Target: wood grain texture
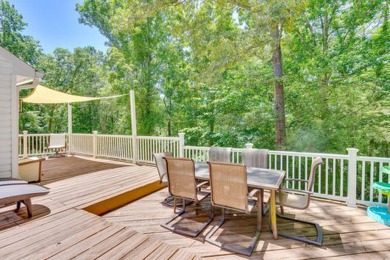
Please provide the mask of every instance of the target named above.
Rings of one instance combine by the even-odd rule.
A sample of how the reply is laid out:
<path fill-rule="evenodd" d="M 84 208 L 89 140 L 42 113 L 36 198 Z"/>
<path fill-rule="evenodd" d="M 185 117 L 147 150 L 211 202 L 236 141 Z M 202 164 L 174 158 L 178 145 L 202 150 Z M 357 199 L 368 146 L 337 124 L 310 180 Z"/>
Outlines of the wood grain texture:
<path fill-rule="evenodd" d="M 51 189 L 49 195 L 32 199 L 33 218 L 27 218 L 27 212 L 23 206 L 18 213 L 14 213 L 14 204 L 0 209 L 0 259 L 183 259 L 248 259 L 204 242 L 204 236 L 219 219 L 220 211 L 216 210 L 216 217 L 209 227 L 197 238 L 191 238 L 172 233 L 159 226 L 173 215 L 173 210 L 162 203 L 168 192 L 166 188 L 154 192 L 148 195 L 139 195 L 144 186 L 153 185 L 159 178 L 155 167 L 137 165 L 78 157 L 67 157 L 47 160 L 43 164 L 43 183 Z M 352 208 L 340 203 L 323 200 L 312 200 L 310 207 L 304 211 L 285 209 L 286 213 L 299 218 L 314 221 L 321 225 L 324 233 L 324 245 L 319 247 L 280 237 L 276 241 L 270 232 L 268 215 L 263 217 L 261 236 L 254 253 L 249 259 L 368 259 L 390 259 L 390 228 L 375 222 L 368 218 L 364 208 Z M 251 214 L 233 214 L 228 212 L 227 219 L 224 225 L 215 235 L 221 242 L 245 244 L 256 231 L 256 211 Z M 187 213 L 175 225 L 193 227 L 206 219 L 209 213 L 209 199 L 202 203 L 192 206 L 196 213 Z M 313 236 L 313 230 L 300 224 L 278 219 L 278 230 Z M 122 197 L 138 197 L 131 203 L 117 209 L 115 204 L 110 210 L 109 202 L 122 201 Z M 88 207 L 92 208 L 97 207 L 104 215 L 99 216 L 83 210 Z"/>

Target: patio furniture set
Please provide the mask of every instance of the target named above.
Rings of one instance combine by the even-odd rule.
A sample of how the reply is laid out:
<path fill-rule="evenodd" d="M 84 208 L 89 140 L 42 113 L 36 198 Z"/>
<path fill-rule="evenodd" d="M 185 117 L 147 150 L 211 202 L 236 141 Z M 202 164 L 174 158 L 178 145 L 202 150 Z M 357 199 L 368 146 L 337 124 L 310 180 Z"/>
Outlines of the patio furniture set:
<path fill-rule="evenodd" d="M 267 213 L 269 207 L 270 226 L 274 239 L 278 239 L 277 222 L 277 217 L 284 218 L 309 224 L 315 228 L 317 235 L 315 240 L 290 234 L 278 233 L 282 236 L 320 246 L 322 245 L 322 229 L 317 223 L 299 220 L 284 215 L 284 206 L 299 209 L 306 209 L 309 205 L 317 169 L 322 163 L 322 159 L 318 157 L 312 160 L 311 172 L 308 180 L 292 179 L 286 179 L 285 181 L 306 183 L 304 190 L 282 188 L 285 175 L 284 171 L 268 169 L 268 150 L 262 149 L 244 149 L 242 153 L 242 164 L 230 163 L 231 148 L 211 147 L 209 151 L 209 159 L 207 163 L 200 163 L 188 158 L 173 157 L 171 152 L 153 154 L 155 159 L 161 182 L 167 184 L 170 195 L 169 201 L 173 201 L 174 214 L 176 212 L 177 200 L 181 201 L 181 210 L 176 215 L 161 226 L 173 232 L 187 236 L 196 237 L 211 224 L 215 216 L 215 208 L 221 208 L 221 215 L 218 222 L 205 236 L 205 241 L 230 251 L 250 256 L 256 246 L 257 241 L 260 235 L 263 214 Z M 256 233 L 247 247 L 224 243 L 212 238 L 226 221 L 226 210 L 250 214 L 257 206 L 257 222 Z M 194 230 L 179 227 L 172 223 L 185 213 L 188 202 L 198 203 L 202 201 L 210 195 L 210 211 L 209 216 L 202 226 Z M 280 214 L 276 210 L 276 204 L 280 207 Z M 267 190 L 268 200 L 263 199 Z"/>
<path fill-rule="evenodd" d="M 9 178 L 0 178 L 0 206 L 6 206 L 10 204 L 16 203 L 16 211 L 19 211 L 22 203 L 26 206 L 29 219 L 33 216 L 31 198 L 45 195 L 49 193 L 49 189 L 41 185 L 28 183 L 31 182 L 41 182 L 41 165 L 45 158 L 31 157 L 18 160 L 19 168 L 19 175 L 21 179 Z M 55 157 L 61 156 L 58 151 L 65 147 L 65 134 L 51 134 L 50 136 L 48 149 L 55 149 Z"/>

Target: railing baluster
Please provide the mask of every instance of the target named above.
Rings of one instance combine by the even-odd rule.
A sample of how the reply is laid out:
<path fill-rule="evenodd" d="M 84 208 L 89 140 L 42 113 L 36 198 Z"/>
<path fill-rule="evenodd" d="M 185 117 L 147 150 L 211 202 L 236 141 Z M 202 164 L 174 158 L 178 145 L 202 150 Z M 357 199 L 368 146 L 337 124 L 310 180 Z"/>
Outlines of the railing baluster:
<path fill-rule="evenodd" d="M 383 203 L 385 197 L 379 196 L 371 188 L 372 182 L 379 181 L 389 182 L 388 176 L 379 172 L 381 167 L 390 164 L 390 158 L 365 157 L 354 155 L 348 155 L 313 153 L 278 151 L 269 151 L 269 168 L 282 170 L 286 171 L 286 177 L 303 178 L 308 178 L 312 158 L 319 156 L 323 158 L 325 163 L 319 170 L 314 191 L 316 196 L 348 202 L 353 204 L 357 202 L 367 205 L 371 203 Z M 209 147 L 202 147 L 184 146 L 178 137 L 135 137 L 135 143 L 138 147 L 138 162 L 144 162 L 153 163 L 152 152 L 172 151 L 175 156 L 183 156 L 192 158 L 197 161 L 207 161 Z M 134 161 L 134 150 L 132 136 L 104 135 L 96 135 L 96 156 L 101 157 Z M 49 134 L 27 134 L 19 136 L 18 141 L 19 156 L 42 156 L 52 152 L 47 150 Z M 93 156 L 93 134 L 72 134 L 68 139 L 68 151 L 74 154 Z M 232 162 L 240 162 L 242 148 L 232 148 Z M 352 193 L 358 187 L 360 194 Z M 304 188 L 304 184 L 299 184 L 297 188 Z M 183 153 L 179 152 L 183 147 Z"/>

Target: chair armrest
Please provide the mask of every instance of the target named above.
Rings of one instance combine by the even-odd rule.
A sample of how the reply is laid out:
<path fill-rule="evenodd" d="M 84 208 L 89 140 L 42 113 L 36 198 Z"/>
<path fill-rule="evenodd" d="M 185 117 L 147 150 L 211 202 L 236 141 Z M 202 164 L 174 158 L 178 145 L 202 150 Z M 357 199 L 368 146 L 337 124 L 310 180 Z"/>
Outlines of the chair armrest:
<path fill-rule="evenodd" d="M 315 193 L 314 192 L 305 190 L 301 190 L 288 188 L 283 188 L 279 191 L 291 192 L 294 193 L 298 193 L 311 195 Z"/>
<path fill-rule="evenodd" d="M 254 197 L 254 195 L 258 193 L 260 190 L 258 189 L 253 189 L 248 195 L 248 197 Z"/>
<path fill-rule="evenodd" d="M 204 181 L 200 183 L 198 184 L 197 184 L 196 188 L 201 188 L 201 187 L 209 184 L 209 182 L 208 181 Z"/>

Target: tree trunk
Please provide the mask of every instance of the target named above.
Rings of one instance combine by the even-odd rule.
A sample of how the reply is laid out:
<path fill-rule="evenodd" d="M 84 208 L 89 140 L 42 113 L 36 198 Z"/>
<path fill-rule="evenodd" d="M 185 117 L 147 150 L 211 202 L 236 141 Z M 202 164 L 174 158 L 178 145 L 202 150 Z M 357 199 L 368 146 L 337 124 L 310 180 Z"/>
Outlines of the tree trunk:
<path fill-rule="evenodd" d="M 274 72 L 274 102 L 275 124 L 275 144 L 276 148 L 280 149 L 285 147 L 286 139 L 285 115 L 284 92 L 284 88 L 282 78 L 283 74 L 282 63 L 282 57 L 280 41 L 281 38 L 279 26 L 277 25 L 273 28 L 272 35 L 274 42 L 274 51 L 272 60 L 273 64 Z"/>

